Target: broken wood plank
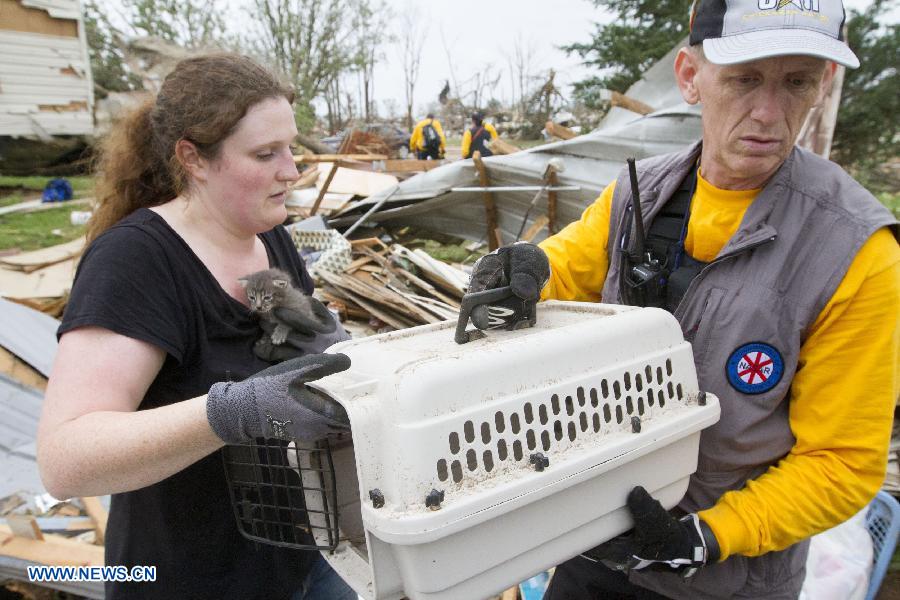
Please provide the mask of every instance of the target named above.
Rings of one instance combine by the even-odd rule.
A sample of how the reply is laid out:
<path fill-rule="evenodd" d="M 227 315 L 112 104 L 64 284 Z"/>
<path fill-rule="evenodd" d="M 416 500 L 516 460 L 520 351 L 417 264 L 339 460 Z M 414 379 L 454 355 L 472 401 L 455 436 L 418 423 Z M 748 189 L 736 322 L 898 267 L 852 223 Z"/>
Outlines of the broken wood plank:
<path fill-rule="evenodd" d="M 497 229 L 497 211 L 495 202 L 491 192 L 486 191 L 482 193 L 485 207 L 487 230 L 486 234 L 490 251 L 496 250 L 501 244 L 501 240 L 497 239 L 495 232 Z M 481 186 L 487 188 L 490 184 L 488 174 L 479 151 L 475 151 L 472 156 L 474 164 L 476 168 Z"/>
<path fill-rule="evenodd" d="M 549 217 L 545 215 L 539 215 L 537 219 L 532 224 L 524 233 L 520 239 L 522 241 L 531 242 L 543 227 L 547 226 L 549 222 Z"/>
<path fill-rule="evenodd" d="M 321 203 L 339 167 L 340 163 L 339 161 L 335 161 L 332 165 L 323 185 L 319 190 L 319 194 L 309 212 L 309 216 L 314 216 L 318 210 Z"/>
<path fill-rule="evenodd" d="M 495 139 L 488 143 L 490 150 L 496 155 L 509 155 L 520 151 L 520 148 L 498 137 L 499 138 Z"/>
<path fill-rule="evenodd" d="M 82 253 L 86 242 L 85 238 L 81 237 L 73 241 L 42 249 L 1 258 L 0 263 L 4 268 L 21 271 L 28 273 L 77 257 Z"/>
<path fill-rule="evenodd" d="M 518 586 L 514 586 L 509 588 L 503 592 L 501 596 L 501 600 L 517 600 L 518 596 Z"/>
<path fill-rule="evenodd" d="M 6 518 L 6 522 L 13 535 L 33 540 L 43 540 L 44 538 L 40 528 L 37 523 L 34 517 L 29 515 L 9 514 Z"/>
<path fill-rule="evenodd" d="M 551 188 L 548 192 L 547 226 L 549 235 L 555 234 L 557 230 L 557 214 L 558 192 Z M 546 174 L 546 181 L 549 186 L 554 187 L 559 184 L 557 172 L 555 168 L 548 168 Z"/>
<path fill-rule="evenodd" d="M 7 525 L 0 524 L 0 555 L 40 564 L 53 565 L 100 566 L 104 565 L 104 547 L 71 540 L 55 534 L 45 534 L 43 540 L 33 540 L 14 535 Z"/>
<path fill-rule="evenodd" d="M 319 175 L 317 165 L 307 169 L 301 173 L 299 179 L 288 187 L 290 189 L 299 189 L 315 185 Z"/>
<path fill-rule="evenodd" d="M 86 512 L 96 526 L 96 543 L 103 544 L 105 539 L 108 517 L 108 513 L 98 497 L 82 497 L 81 500 Z"/>
<path fill-rule="evenodd" d="M 320 154 L 316 155 L 298 155 L 294 156 L 295 163 L 305 163 L 334 162 L 343 160 L 368 161 L 384 161 L 388 159 L 388 155 L 378 154 Z"/>
<path fill-rule="evenodd" d="M 545 129 L 549 135 L 556 137 L 562 140 L 568 140 L 578 136 L 576 133 L 567 127 L 557 124 L 552 121 L 547 121 L 545 125 Z"/>
<path fill-rule="evenodd" d="M 610 101 L 612 106 L 617 106 L 642 115 L 646 115 L 651 113 L 656 109 L 638 100 L 634 99 L 619 92 L 612 91 Z"/>
<path fill-rule="evenodd" d="M 442 160 L 427 160 L 407 159 L 403 160 L 399 159 L 388 159 L 384 163 L 382 168 L 380 164 L 376 165 L 379 171 L 394 173 L 405 173 L 424 172 L 436 168 L 446 163 Z"/>

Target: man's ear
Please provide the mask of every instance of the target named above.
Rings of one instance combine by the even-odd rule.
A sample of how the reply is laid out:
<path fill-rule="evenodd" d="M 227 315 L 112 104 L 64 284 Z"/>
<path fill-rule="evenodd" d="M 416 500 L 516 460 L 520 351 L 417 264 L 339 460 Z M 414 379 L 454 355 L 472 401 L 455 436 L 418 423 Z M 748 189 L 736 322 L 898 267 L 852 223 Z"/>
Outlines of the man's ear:
<path fill-rule="evenodd" d="M 700 62 L 701 58 L 688 48 L 681 48 L 678 53 L 675 59 L 674 66 L 675 78 L 684 99 L 689 104 L 693 105 L 700 102 L 700 95 L 695 80 L 701 66 Z"/>
<path fill-rule="evenodd" d="M 175 151 L 176 157 L 186 172 L 194 179 L 200 181 L 206 181 L 209 168 L 209 162 L 201 156 L 195 145 L 191 142 L 185 139 L 181 139 L 176 142 Z"/>

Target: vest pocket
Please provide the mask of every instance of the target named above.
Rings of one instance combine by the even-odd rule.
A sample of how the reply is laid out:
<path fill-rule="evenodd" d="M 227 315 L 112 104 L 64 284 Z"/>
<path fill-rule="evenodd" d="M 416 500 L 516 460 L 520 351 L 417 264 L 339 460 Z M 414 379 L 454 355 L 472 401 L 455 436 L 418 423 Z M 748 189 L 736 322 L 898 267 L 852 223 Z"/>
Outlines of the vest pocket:
<path fill-rule="evenodd" d="M 695 363 L 699 368 L 705 361 L 713 334 L 711 330 L 717 322 L 716 315 L 726 294 L 726 289 L 715 287 L 705 289 L 703 299 L 690 300 L 690 305 L 684 313 L 681 319 L 682 330 L 686 341 L 692 344 Z"/>

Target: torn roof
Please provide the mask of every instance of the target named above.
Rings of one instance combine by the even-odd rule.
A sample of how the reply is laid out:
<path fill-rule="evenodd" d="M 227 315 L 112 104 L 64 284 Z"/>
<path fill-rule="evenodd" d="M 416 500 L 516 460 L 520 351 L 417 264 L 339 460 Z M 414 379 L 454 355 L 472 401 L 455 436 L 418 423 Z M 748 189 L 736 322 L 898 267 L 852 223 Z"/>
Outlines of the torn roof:
<path fill-rule="evenodd" d="M 579 185 L 580 191 L 557 191 L 557 224 L 559 228 L 578 219 L 583 211 L 622 170 L 628 157 L 641 158 L 678 150 L 701 137 L 700 109 L 684 102 L 677 87 L 673 72 L 674 59 L 682 42 L 646 72 L 645 76 L 628 90 L 628 96 L 656 108 L 655 112 L 643 117 L 619 107 L 613 107 L 595 131 L 571 140 L 545 145 L 504 156 L 494 156 L 483 159 L 492 186 L 542 185 L 542 176 L 551 158 L 562 158 L 565 170 L 558 175 L 559 186 Z M 472 160 L 462 160 L 434 169 L 401 182 L 399 188 L 369 221 L 419 226 L 476 241 L 485 239 L 485 214 L 482 193 L 451 192 L 451 188 L 478 186 L 478 176 Z M 535 192 L 493 192 L 499 225 L 504 243 L 514 242 L 519 232 L 547 212 L 547 193 L 541 195 L 525 219 Z M 389 190 L 374 195 L 336 214 L 328 221 L 334 226 L 349 226 L 375 204 L 389 195 Z M 545 228 L 534 240 L 539 241 L 548 235 Z"/>

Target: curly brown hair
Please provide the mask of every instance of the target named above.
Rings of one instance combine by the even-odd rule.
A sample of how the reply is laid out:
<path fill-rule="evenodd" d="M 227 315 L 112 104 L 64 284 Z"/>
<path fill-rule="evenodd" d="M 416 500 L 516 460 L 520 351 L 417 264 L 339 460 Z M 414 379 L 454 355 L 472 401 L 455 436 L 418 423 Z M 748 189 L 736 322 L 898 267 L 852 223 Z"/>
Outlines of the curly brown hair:
<path fill-rule="evenodd" d="M 224 141 L 251 107 L 265 99 L 282 97 L 293 103 L 294 92 L 270 72 L 249 58 L 238 54 L 222 53 L 189 58 L 180 62 L 166 78 L 156 98 L 148 101 L 116 124 L 101 144 L 95 166 L 98 176 L 95 186 L 97 204 L 87 232 L 88 243 L 117 222 L 139 208 L 163 204 L 183 192 L 188 182 L 186 174 L 175 153 L 176 143 L 182 139 L 192 142 L 203 158 L 216 159 Z"/>

